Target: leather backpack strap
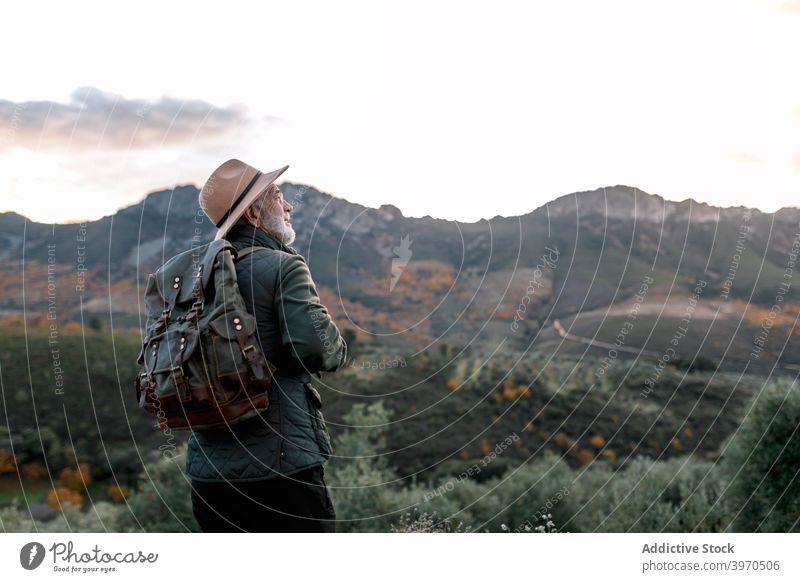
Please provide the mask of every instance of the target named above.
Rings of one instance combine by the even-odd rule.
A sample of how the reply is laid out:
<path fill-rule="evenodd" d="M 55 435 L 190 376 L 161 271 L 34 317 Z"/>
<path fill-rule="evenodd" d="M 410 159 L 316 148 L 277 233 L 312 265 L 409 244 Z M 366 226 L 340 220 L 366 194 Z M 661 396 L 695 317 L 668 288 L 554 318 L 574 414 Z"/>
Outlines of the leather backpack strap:
<path fill-rule="evenodd" d="M 153 373 L 157 363 L 158 347 L 158 342 L 153 342 L 151 347 L 149 342 L 146 346 L 151 348 L 149 355 L 145 349 L 144 366 L 146 372 L 140 373 L 140 380 L 141 392 L 139 395 L 139 407 L 144 408 L 148 398 L 155 399 L 155 383 L 153 377 Z"/>
<path fill-rule="evenodd" d="M 257 379 L 262 380 L 265 376 L 265 372 L 262 366 L 262 355 L 256 350 L 254 345 L 248 343 L 248 335 L 241 329 L 241 325 L 234 329 L 236 338 L 241 350 L 241 352 Z M 254 252 L 260 250 L 267 250 L 266 247 L 258 246 L 250 246 L 242 249 L 236 253 L 235 262 L 240 260 Z M 276 368 L 274 364 L 263 356 L 263 363 L 265 363 L 267 368 L 267 373 L 271 378 Z"/>

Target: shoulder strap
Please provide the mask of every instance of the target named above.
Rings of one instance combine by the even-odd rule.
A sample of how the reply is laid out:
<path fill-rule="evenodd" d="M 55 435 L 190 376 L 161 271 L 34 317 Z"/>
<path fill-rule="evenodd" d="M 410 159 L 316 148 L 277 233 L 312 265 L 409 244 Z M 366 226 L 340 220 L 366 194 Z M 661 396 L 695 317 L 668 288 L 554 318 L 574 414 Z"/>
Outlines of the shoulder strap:
<path fill-rule="evenodd" d="M 237 252 L 234 261 L 237 261 L 254 252 L 262 249 L 267 250 L 265 247 L 257 246 L 252 246 L 243 249 Z"/>

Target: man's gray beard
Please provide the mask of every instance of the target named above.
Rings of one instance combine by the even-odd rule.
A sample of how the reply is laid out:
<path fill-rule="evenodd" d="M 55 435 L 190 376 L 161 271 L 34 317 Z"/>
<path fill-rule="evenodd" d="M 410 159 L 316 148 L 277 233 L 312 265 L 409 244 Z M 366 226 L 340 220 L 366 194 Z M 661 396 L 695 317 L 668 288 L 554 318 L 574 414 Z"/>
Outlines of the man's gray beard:
<path fill-rule="evenodd" d="M 296 237 L 296 233 L 291 226 L 286 224 L 282 216 L 281 217 L 269 216 L 264 226 L 264 230 L 269 234 L 285 245 L 291 245 L 294 241 Z"/>

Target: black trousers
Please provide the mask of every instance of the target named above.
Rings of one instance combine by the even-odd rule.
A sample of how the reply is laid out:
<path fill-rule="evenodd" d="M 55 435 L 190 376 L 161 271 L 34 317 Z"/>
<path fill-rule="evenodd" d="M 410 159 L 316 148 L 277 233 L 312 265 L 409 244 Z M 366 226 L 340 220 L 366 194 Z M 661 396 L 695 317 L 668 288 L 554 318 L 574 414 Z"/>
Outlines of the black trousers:
<path fill-rule="evenodd" d="M 203 532 L 335 532 L 335 513 L 328 488 L 324 480 L 323 466 L 318 466 L 285 476 L 280 476 L 271 479 L 247 482 L 203 482 L 193 480 L 191 497 L 194 516 Z"/>

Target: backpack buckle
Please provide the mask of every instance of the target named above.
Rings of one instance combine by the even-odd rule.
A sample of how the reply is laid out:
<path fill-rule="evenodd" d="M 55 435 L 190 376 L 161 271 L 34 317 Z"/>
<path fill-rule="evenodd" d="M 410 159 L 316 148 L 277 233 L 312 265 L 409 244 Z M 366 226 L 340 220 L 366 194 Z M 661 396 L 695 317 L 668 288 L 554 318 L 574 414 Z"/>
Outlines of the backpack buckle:
<path fill-rule="evenodd" d="M 204 301 L 198 299 L 193 303 L 187 311 L 184 318 L 188 321 L 195 321 L 199 318 L 202 313 L 204 306 Z"/>
<path fill-rule="evenodd" d="M 151 373 L 145 372 L 140 374 L 139 379 L 139 407 L 144 409 L 149 399 L 152 402 L 155 398 L 154 393 L 155 383 Z"/>
<path fill-rule="evenodd" d="M 264 377 L 263 369 L 261 365 L 259 356 L 254 345 L 250 344 L 242 348 L 241 352 L 245 360 L 250 367 L 254 375 L 258 380 L 262 380 Z"/>

